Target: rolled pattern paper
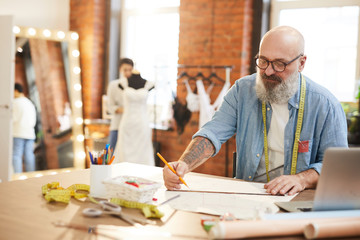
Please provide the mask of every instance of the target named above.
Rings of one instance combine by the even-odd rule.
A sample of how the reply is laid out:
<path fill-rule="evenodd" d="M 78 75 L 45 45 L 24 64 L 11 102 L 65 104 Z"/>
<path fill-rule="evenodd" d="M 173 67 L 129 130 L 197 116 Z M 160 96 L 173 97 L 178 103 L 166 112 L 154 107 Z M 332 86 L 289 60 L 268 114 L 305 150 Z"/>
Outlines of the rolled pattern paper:
<path fill-rule="evenodd" d="M 327 222 L 323 222 L 311 223 L 305 226 L 304 230 L 304 234 L 307 239 L 329 238 L 340 237 L 349 237 L 360 236 L 360 218 L 355 218 L 357 219 L 350 219 L 346 221 Z"/>
<path fill-rule="evenodd" d="M 221 221 L 216 224 L 211 229 L 209 233 L 209 239 L 238 239 L 243 238 L 266 237 L 293 236 L 298 235 L 303 235 L 305 227 L 306 226 L 311 223 L 322 224 L 331 223 L 335 223 L 352 221 L 360 218 L 358 217 L 341 217 L 337 218 L 329 218 L 307 219 L 276 220 L 260 220 L 238 221 Z"/>
<path fill-rule="evenodd" d="M 214 226 L 211 229 L 208 236 L 212 239 L 232 239 L 241 238 L 264 237 L 279 236 L 300 235 L 302 234 L 305 223 L 301 224 L 297 221 L 271 220 L 254 220 L 250 221 L 223 221 L 219 222 Z M 304 221 L 303 219 L 299 221 Z"/>

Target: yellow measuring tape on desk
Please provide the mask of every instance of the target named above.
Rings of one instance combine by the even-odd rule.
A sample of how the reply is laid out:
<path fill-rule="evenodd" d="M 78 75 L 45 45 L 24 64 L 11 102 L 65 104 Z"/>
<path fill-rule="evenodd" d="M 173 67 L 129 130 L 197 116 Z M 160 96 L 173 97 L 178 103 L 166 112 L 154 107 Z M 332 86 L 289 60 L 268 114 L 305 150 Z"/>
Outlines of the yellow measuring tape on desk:
<path fill-rule="evenodd" d="M 49 202 L 54 201 L 66 203 L 70 203 L 69 202 L 72 196 L 76 199 L 78 199 L 83 198 L 88 196 L 90 190 L 90 186 L 85 184 L 74 184 L 69 187 L 66 189 L 62 188 L 64 187 L 59 186 L 59 182 L 53 182 L 42 186 L 42 193 L 47 201 Z M 79 191 L 87 191 L 87 193 L 81 192 L 76 192 Z"/>
<path fill-rule="evenodd" d="M 302 125 L 303 120 L 304 108 L 306 93 L 306 83 L 305 79 L 301 73 L 301 82 L 300 99 L 298 116 L 294 142 L 293 149 L 292 157 L 291 170 L 291 175 L 292 175 L 296 174 L 296 170 L 298 153 L 298 145 L 300 140 L 300 136 Z M 267 179 L 268 183 L 270 181 L 269 172 L 269 165 L 268 144 L 267 136 L 266 117 L 266 104 L 264 101 L 262 104 L 262 112 L 264 128 L 264 147 L 265 163 Z"/>
<path fill-rule="evenodd" d="M 126 200 L 118 198 L 112 198 L 111 197 L 110 202 L 125 208 L 131 208 L 140 209 L 143 213 L 146 218 L 162 218 L 164 215 L 157 207 L 156 205 L 131 201 Z M 89 200 L 94 203 L 99 204 L 99 202 L 92 197 L 90 196 L 88 196 Z"/>
<path fill-rule="evenodd" d="M 141 203 L 139 202 L 129 201 L 122 199 L 116 198 L 112 198 L 111 197 L 110 202 L 118 205 L 123 207 L 130 208 L 134 208 L 141 209 L 143 213 L 146 218 L 162 218 L 164 215 L 156 206 L 152 204 Z"/>

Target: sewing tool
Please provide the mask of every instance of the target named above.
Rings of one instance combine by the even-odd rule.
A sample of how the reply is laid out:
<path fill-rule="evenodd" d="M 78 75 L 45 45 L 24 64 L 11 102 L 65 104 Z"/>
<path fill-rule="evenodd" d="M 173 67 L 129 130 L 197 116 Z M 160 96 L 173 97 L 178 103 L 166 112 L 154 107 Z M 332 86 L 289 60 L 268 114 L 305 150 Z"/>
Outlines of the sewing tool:
<path fill-rule="evenodd" d="M 157 153 L 157 155 L 164 163 L 165 164 L 166 164 L 171 171 L 179 177 L 180 181 L 189 188 L 188 186 L 181 176 L 178 176 L 175 170 L 174 170 L 172 166 L 168 164 L 168 162 L 162 157 L 160 153 Z"/>

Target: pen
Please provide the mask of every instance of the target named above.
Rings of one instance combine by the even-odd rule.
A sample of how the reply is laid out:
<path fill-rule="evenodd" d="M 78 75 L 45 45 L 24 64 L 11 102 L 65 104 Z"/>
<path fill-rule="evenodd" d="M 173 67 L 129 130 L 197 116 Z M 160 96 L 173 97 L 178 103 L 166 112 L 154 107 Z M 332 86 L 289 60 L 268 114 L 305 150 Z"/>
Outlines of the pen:
<path fill-rule="evenodd" d="M 106 144 L 105 151 L 106 149 L 105 158 L 104 156 L 105 164 L 109 163 L 108 162 L 108 158 L 109 148 L 109 144 Z"/>
<path fill-rule="evenodd" d="M 170 166 L 166 160 L 162 157 L 160 153 L 157 153 L 157 155 L 168 167 L 173 173 L 177 175 L 176 171 L 171 167 L 173 166 Z M 187 186 L 189 188 L 185 181 L 181 178 L 183 177 L 178 176 L 181 182 Z"/>
<path fill-rule="evenodd" d="M 91 162 L 91 164 L 94 164 L 93 158 L 88 146 L 86 146 L 86 150 L 88 154 L 89 158 Z"/>
<path fill-rule="evenodd" d="M 108 165 L 112 164 L 113 160 L 114 160 L 115 156 L 112 156 L 112 157 L 109 163 L 108 164 Z"/>

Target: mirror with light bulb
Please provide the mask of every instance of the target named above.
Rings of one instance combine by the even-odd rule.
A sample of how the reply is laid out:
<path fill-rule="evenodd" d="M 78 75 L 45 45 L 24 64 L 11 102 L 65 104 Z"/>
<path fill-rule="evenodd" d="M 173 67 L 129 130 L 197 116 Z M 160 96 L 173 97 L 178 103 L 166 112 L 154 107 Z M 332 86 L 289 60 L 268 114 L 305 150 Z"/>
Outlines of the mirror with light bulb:
<path fill-rule="evenodd" d="M 70 170 L 73 168 L 85 168 L 85 159 L 83 126 L 80 70 L 80 54 L 78 46 L 78 41 L 79 35 L 75 32 L 69 32 L 35 28 L 15 26 L 13 29 L 16 37 L 15 76 L 15 82 L 20 83 L 24 88 L 24 93 L 34 104 L 37 111 L 37 123 L 35 128 L 36 134 L 36 142 L 34 151 L 36 160 L 36 172 L 32 173 L 24 173 L 30 177 L 35 174 L 37 176 L 42 175 L 37 171 L 52 169 L 51 173 L 55 173 L 54 169 L 61 169 Z M 15 179 L 21 174 L 14 174 Z"/>

